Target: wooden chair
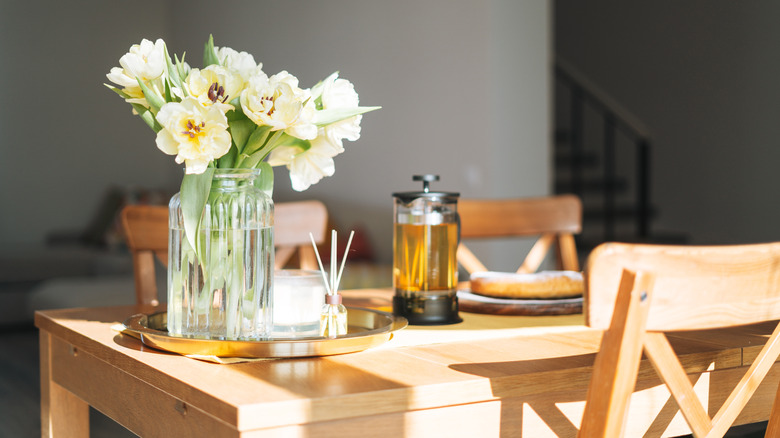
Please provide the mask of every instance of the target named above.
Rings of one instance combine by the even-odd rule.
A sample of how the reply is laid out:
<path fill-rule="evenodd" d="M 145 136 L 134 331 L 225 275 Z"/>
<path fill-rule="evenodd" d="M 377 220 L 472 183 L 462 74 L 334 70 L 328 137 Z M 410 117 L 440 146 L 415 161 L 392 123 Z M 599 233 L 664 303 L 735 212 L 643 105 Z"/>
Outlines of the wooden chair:
<path fill-rule="evenodd" d="M 582 215 L 582 206 L 579 198 L 573 195 L 560 195 L 547 197 L 518 199 L 486 200 L 474 200 L 464 199 L 459 201 L 458 208 L 461 224 L 461 239 L 475 239 L 540 236 L 518 269 L 518 273 L 536 272 L 553 246 L 557 249 L 556 260 L 558 269 L 579 271 L 579 264 L 573 235 L 581 231 Z M 488 271 L 486 267 L 462 242 L 457 249 L 457 258 L 460 263 L 469 273 Z"/>
<path fill-rule="evenodd" d="M 121 214 L 121 220 L 128 246 L 132 254 L 133 259 L 137 304 L 158 305 L 154 260 L 155 255 L 167 267 L 168 235 L 168 206 L 151 206 L 131 205 L 125 207 Z M 302 269 L 319 269 L 309 235 L 310 231 L 318 244 L 325 241 L 327 221 L 327 209 L 321 201 L 306 201 L 279 203 L 275 204 L 274 219 L 275 269 L 281 269 L 297 251 L 299 264 Z"/>
<path fill-rule="evenodd" d="M 694 391 L 691 383 L 664 332 L 713 329 L 780 319 L 780 243 L 725 246 L 670 246 L 609 243 L 597 247 L 589 257 L 586 272 L 585 315 L 588 326 L 605 330 L 590 384 L 579 437 L 621 437 L 630 397 L 635 387 L 640 361 L 643 351 L 673 396 L 695 437 L 721 437 L 733 423 L 780 353 L 779 324 L 744 376 L 716 414 L 711 418 Z M 776 399 L 766 436 L 780 436 L 780 410 Z"/>

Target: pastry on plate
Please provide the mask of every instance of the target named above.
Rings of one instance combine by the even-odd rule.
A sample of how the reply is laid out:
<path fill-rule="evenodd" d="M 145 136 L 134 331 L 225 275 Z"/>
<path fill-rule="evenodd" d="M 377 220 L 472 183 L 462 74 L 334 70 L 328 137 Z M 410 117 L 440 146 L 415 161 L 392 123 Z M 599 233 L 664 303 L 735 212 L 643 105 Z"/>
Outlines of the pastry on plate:
<path fill-rule="evenodd" d="M 584 290 L 583 276 L 581 272 L 571 271 L 546 271 L 524 274 L 503 272 L 487 271 L 472 273 L 470 279 L 470 288 L 472 293 L 492 297 L 514 299 L 551 299 L 581 296 Z"/>

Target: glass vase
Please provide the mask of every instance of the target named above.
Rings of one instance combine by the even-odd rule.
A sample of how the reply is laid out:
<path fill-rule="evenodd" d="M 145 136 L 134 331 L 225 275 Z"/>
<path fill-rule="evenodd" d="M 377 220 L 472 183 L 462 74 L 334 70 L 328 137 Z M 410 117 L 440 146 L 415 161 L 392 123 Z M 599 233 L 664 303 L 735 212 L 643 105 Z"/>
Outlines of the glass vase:
<path fill-rule="evenodd" d="M 256 169 L 216 169 L 201 221 L 197 242 L 202 251 L 200 255 L 192 248 L 185 233 L 182 215 L 180 192 L 173 196 L 169 205 L 169 237 L 167 326 L 169 334 L 176 336 L 232 340 L 250 340 L 267 339 L 273 326 L 272 297 L 272 285 L 274 270 L 273 217 L 273 203 L 270 197 L 253 185 L 260 171 Z"/>

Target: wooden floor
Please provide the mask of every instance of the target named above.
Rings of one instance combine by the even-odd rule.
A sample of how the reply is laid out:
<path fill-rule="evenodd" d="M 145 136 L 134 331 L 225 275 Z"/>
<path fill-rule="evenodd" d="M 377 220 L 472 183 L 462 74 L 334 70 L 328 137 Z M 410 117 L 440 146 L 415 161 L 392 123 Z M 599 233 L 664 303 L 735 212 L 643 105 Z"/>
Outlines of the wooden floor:
<path fill-rule="evenodd" d="M 0 438 L 40 437 L 40 393 L 39 372 L 38 331 L 31 326 L 0 328 L 0 391 L 0 432 Z M 93 409 L 90 413 L 91 436 L 98 438 L 119 438 L 136 436 Z M 760 425 L 732 429 L 726 436 L 732 438 L 746 438 L 763 437 L 764 428 Z"/>

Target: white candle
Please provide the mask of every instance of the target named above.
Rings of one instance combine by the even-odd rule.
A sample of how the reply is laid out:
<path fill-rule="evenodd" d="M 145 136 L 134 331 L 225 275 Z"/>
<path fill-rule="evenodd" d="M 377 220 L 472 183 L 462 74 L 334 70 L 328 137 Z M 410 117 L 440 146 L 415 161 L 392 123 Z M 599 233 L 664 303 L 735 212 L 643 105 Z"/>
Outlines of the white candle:
<path fill-rule="evenodd" d="M 284 338 L 318 336 L 319 332 L 321 310 L 325 300 L 326 289 L 320 272 L 311 270 L 282 270 L 276 272 L 274 277 L 273 338 Z"/>

